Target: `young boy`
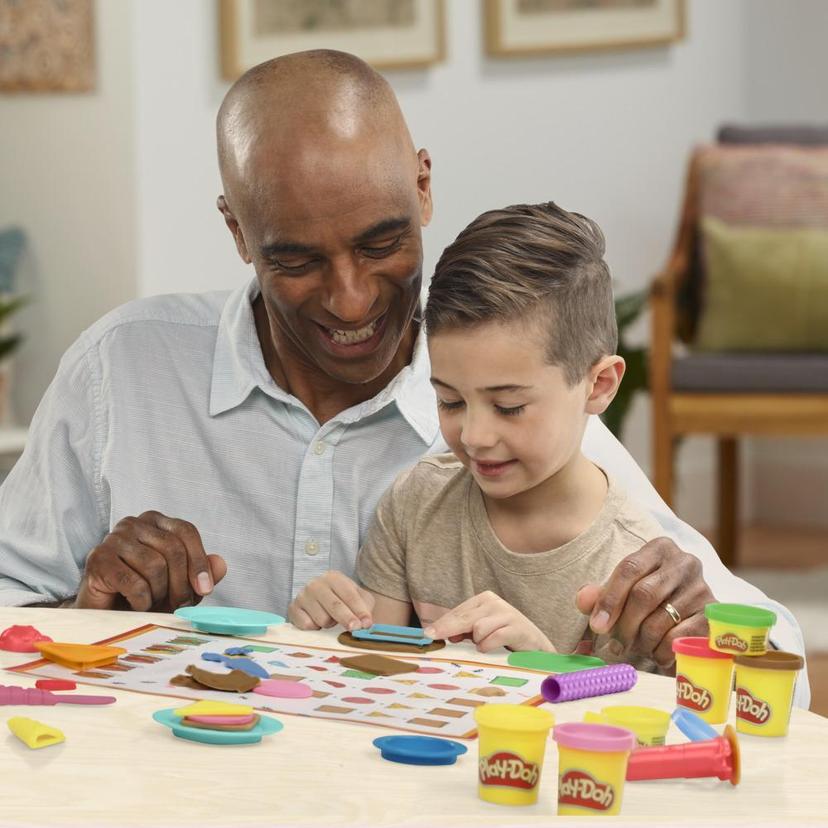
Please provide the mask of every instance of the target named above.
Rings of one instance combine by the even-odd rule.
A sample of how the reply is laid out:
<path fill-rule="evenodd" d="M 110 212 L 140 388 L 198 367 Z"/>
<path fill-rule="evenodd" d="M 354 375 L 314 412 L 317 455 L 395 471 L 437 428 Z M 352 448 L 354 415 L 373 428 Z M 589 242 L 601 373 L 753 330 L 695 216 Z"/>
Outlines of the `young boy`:
<path fill-rule="evenodd" d="M 617 335 L 610 275 L 603 258 L 604 236 L 593 221 L 550 204 L 514 206 L 485 213 L 472 222 L 443 253 L 430 286 L 425 322 L 442 434 L 453 453 L 428 457 L 400 476 L 382 498 L 357 562 L 357 578 L 374 597 L 373 622 L 407 625 L 413 606 L 430 637 L 471 636 L 481 652 L 501 647 L 572 652 L 588 632 L 587 622 L 572 599 L 582 584 L 603 582 L 622 558 L 662 532 L 654 521 L 633 505 L 606 474 L 582 455 L 580 445 L 589 415 L 602 413 L 613 399 L 624 372 L 624 360 L 615 354 Z M 598 641 L 599 655 L 612 657 Z"/>

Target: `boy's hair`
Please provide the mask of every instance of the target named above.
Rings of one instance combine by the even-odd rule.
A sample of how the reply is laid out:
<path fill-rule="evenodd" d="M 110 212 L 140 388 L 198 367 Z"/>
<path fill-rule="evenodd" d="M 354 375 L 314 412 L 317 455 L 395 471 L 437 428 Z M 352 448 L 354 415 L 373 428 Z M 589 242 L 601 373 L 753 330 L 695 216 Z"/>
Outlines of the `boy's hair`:
<path fill-rule="evenodd" d="M 468 327 L 488 322 L 512 322 L 518 319 L 539 328 L 546 340 L 546 360 L 561 367 L 570 386 L 578 383 L 601 357 L 616 352 L 617 330 L 610 274 L 603 257 L 605 246 L 603 233 L 595 222 L 579 214 L 565 211 L 551 202 L 534 205 L 516 205 L 483 213 L 466 227 L 440 257 L 431 283 L 425 313 L 426 328 L 430 336 L 444 329 Z"/>

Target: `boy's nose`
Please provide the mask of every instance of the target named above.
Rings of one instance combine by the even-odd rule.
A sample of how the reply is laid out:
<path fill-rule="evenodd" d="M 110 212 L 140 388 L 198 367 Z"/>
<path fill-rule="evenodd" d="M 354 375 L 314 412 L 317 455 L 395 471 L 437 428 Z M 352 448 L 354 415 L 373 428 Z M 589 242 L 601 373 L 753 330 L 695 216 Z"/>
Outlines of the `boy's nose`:
<path fill-rule="evenodd" d="M 473 454 L 480 450 L 493 447 L 498 440 L 495 430 L 491 427 L 491 423 L 488 417 L 469 413 L 464 419 L 460 436 L 461 442 L 466 450 Z"/>
<path fill-rule="evenodd" d="M 357 262 L 350 256 L 346 255 L 333 260 L 330 265 L 326 280 L 326 291 L 323 301 L 324 308 L 334 316 L 346 323 L 356 324 L 365 321 L 370 315 L 379 297 L 379 286 L 377 280 L 370 273 L 362 273 Z"/>

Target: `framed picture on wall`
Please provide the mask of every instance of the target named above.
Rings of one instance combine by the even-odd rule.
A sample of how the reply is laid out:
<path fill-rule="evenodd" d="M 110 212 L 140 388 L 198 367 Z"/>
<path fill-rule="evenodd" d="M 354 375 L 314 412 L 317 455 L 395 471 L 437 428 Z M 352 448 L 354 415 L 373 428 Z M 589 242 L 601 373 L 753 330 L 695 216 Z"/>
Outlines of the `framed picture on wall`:
<path fill-rule="evenodd" d="M 426 67 L 444 58 L 444 0 L 220 0 L 221 65 L 224 78 L 232 81 L 252 66 L 279 55 L 308 49 L 329 48 L 354 53 L 376 68 L 382 69 Z"/>
<path fill-rule="evenodd" d="M 597 50 L 608 50 L 659 46 L 679 40 L 684 36 L 685 24 L 684 0 L 486 0 L 486 39 L 488 53 L 497 56 L 514 56 Z"/>

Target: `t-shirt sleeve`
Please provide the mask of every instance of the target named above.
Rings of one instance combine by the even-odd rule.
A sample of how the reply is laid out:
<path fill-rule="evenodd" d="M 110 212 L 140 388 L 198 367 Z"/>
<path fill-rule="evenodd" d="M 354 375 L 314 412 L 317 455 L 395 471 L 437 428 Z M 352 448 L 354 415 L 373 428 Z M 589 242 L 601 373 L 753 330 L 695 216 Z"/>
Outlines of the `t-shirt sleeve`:
<path fill-rule="evenodd" d="M 401 601 L 410 601 L 406 572 L 406 508 L 412 497 L 411 469 L 400 475 L 380 499 L 374 518 L 358 555 L 356 566 L 356 576 L 363 586 L 376 593 Z"/>

